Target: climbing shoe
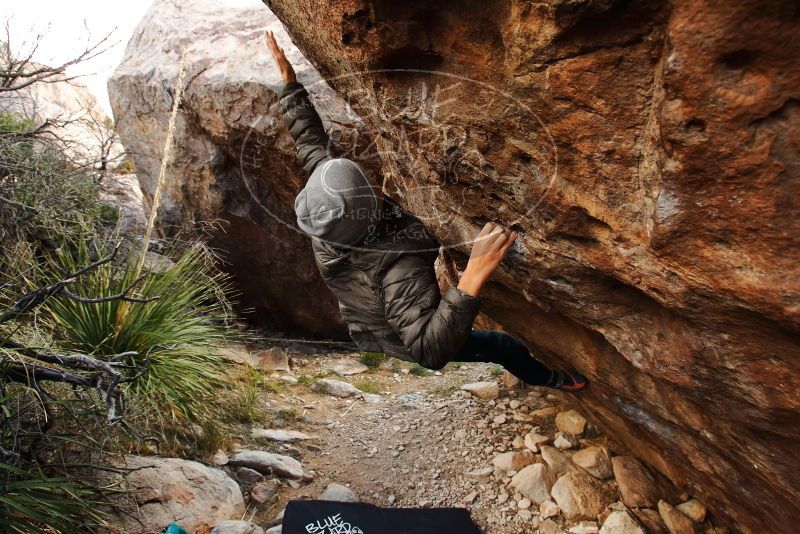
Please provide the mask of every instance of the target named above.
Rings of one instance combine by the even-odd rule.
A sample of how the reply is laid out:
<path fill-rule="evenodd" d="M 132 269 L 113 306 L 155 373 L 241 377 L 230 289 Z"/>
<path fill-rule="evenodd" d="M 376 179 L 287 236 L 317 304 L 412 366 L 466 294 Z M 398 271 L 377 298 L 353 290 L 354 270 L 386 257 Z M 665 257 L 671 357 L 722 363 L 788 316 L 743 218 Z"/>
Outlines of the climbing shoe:
<path fill-rule="evenodd" d="M 554 370 L 550 383 L 546 386 L 556 389 L 568 391 L 577 391 L 585 388 L 588 382 L 585 376 L 575 371 Z"/>

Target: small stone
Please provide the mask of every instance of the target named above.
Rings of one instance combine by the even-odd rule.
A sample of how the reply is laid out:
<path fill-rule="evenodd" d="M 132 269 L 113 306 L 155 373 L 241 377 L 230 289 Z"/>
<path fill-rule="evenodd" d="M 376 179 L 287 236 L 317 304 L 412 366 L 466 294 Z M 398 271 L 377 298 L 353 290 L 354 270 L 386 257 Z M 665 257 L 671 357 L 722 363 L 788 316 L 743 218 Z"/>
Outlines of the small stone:
<path fill-rule="evenodd" d="M 667 502 L 660 500 L 658 503 L 658 510 L 670 534 L 696 534 L 694 522 L 689 518 Z"/>
<path fill-rule="evenodd" d="M 390 494 L 387 499 L 388 504 L 392 505 L 395 504 L 396 500 L 396 496 L 394 494 Z"/>
<path fill-rule="evenodd" d="M 695 499 L 692 499 L 676 506 L 677 509 L 696 523 L 702 523 L 705 519 L 707 511 L 705 505 L 701 502 Z"/>
<path fill-rule="evenodd" d="M 554 474 L 558 475 L 570 472 L 583 472 L 571 460 L 571 456 L 567 453 L 555 448 L 555 447 L 544 445 L 540 447 L 541 457 L 550 468 Z"/>
<path fill-rule="evenodd" d="M 521 380 L 509 372 L 508 371 L 504 371 L 502 378 L 503 387 L 507 390 L 510 391 L 521 388 L 523 384 Z"/>
<path fill-rule="evenodd" d="M 323 368 L 341 376 L 348 376 L 363 373 L 369 370 L 369 367 L 357 361 L 347 359 L 345 360 L 339 360 L 325 365 Z"/>
<path fill-rule="evenodd" d="M 533 464 L 525 467 L 512 478 L 510 485 L 530 500 L 539 504 L 549 499 L 550 491 L 553 485 L 555 478 L 546 465 L 542 464 Z"/>
<path fill-rule="evenodd" d="M 499 415 L 498 415 L 493 418 L 493 422 L 496 424 L 502 424 L 506 423 L 507 419 L 506 415 L 501 414 Z"/>
<path fill-rule="evenodd" d="M 551 519 L 548 519 L 541 523 L 538 530 L 539 534 L 561 534 L 562 530 L 556 522 Z"/>
<path fill-rule="evenodd" d="M 461 389 L 470 393 L 476 397 L 486 400 L 495 399 L 499 397 L 499 385 L 495 382 L 484 381 L 486 382 L 477 382 L 463 385 Z"/>
<path fill-rule="evenodd" d="M 253 469 L 245 467 L 239 467 L 236 471 L 236 478 L 240 481 L 247 484 L 252 483 L 258 482 L 263 479 L 263 475 L 259 472 Z"/>
<path fill-rule="evenodd" d="M 253 360 L 249 351 L 246 347 L 236 344 L 238 345 L 232 345 L 220 347 L 217 351 L 217 355 L 232 363 L 251 365 Z"/>
<path fill-rule="evenodd" d="M 528 498 L 521 498 L 517 503 L 518 510 L 519 509 L 525 510 L 531 507 L 532 503 Z"/>
<path fill-rule="evenodd" d="M 381 395 L 362 392 L 360 397 L 368 404 L 374 404 L 381 403 L 382 399 Z"/>
<path fill-rule="evenodd" d="M 643 527 L 647 534 L 668 534 L 666 527 L 659 513 L 655 510 L 644 508 L 636 508 L 632 510 Z"/>
<path fill-rule="evenodd" d="M 544 519 L 556 516 L 561 512 L 557 504 L 549 499 L 542 502 L 539 507 L 539 513 Z"/>
<path fill-rule="evenodd" d="M 552 487 L 551 495 L 567 519 L 571 520 L 594 519 L 610 504 L 615 500 L 616 496 L 612 490 L 600 481 L 584 472 L 580 471 L 563 475 Z"/>
<path fill-rule="evenodd" d="M 502 453 L 498 455 L 493 459 L 492 464 L 497 467 L 506 471 L 519 471 L 524 467 L 534 463 L 536 459 L 535 455 L 531 452 L 527 450 L 521 451 L 514 451 Z"/>
<path fill-rule="evenodd" d="M 600 534 L 646 534 L 645 532 L 631 516 L 627 511 L 614 511 L 607 517 L 600 530 Z"/>
<path fill-rule="evenodd" d="M 525 509 L 519 509 L 517 513 L 517 514 L 521 520 L 525 521 L 529 521 L 533 518 L 532 514 L 529 510 Z"/>
<path fill-rule="evenodd" d="M 630 507 L 640 507 L 647 508 L 654 507 L 659 497 L 659 492 L 654 477 L 644 465 L 637 459 L 631 456 L 616 456 L 612 460 L 613 473 L 619 488 L 623 503 Z"/>
<path fill-rule="evenodd" d="M 554 446 L 559 449 L 570 449 L 578 447 L 580 444 L 578 440 L 572 434 L 565 432 L 557 432 L 554 442 Z"/>
<path fill-rule="evenodd" d="M 264 530 L 259 526 L 249 521 L 237 520 L 227 520 L 218 524 L 211 532 L 211 534 L 264 534 Z"/>
<path fill-rule="evenodd" d="M 481 468 L 470 471 L 466 473 L 467 476 L 472 477 L 483 477 L 491 475 L 495 469 L 492 467 L 484 467 L 486 468 Z"/>
<path fill-rule="evenodd" d="M 539 448 L 543 445 L 548 443 L 552 440 L 547 436 L 542 435 L 535 432 L 530 432 L 524 436 L 524 440 L 525 446 L 529 449 L 534 452 L 539 452 Z"/>
<path fill-rule="evenodd" d="M 313 439 L 315 437 L 298 431 L 293 430 L 275 429 L 263 429 L 255 428 L 251 430 L 251 438 L 258 440 L 268 440 L 288 443 L 303 440 Z"/>
<path fill-rule="evenodd" d="M 501 505 L 505 503 L 509 500 L 509 495 L 506 493 L 502 493 L 498 495 L 497 500 L 498 504 Z"/>
<path fill-rule="evenodd" d="M 570 527 L 568 532 L 571 534 L 598 534 L 599 530 L 598 526 L 596 521 L 582 521 Z"/>
<path fill-rule="evenodd" d="M 359 499 L 357 495 L 352 489 L 337 483 L 330 483 L 319 497 L 319 500 L 343 502 L 359 502 Z"/>
<path fill-rule="evenodd" d="M 556 425 L 559 431 L 569 433 L 575 436 L 579 436 L 584 432 L 587 423 L 586 419 L 575 410 L 571 410 L 558 413 L 555 420 Z"/>
<path fill-rule="evenodd" d="M 226 452 L 222 450 L 217 450 L 211 458 L 211 463 L 216 466 L 225 466 L 228 462 L 228 456 Z"/>
<path fill-rule="evenodd" d="M 464 501 L 464 502 L 468 504 L 472 504 L 476 499 L 478 495 L 478 491 L 473 491 L 471 492 L 465 496 Z"/>
<path fill-rule="evenodd" d="M 244 450 L 233 455 L 229 460 L 229 465 L 247 467 L 265 474 L 273 472 L 278 475 L 297 479 L 303 478 L 305 474 L 301 463 L 292 457 L 261 451 L 252 451 Z"/>
<path fill-rule="evenodd" d="M 289 360 L 288 356 L 281 348 L 273 347 L 259 352 L 252 355 L 252 362 L 254 367 L 267 371 L 290 371 Z"/>
<path fill-rule="evenodd" d="M 290 375 L 283 375 L 279 377 L 280 382 L 281 381 L 290 384 L 297 384 L 299 380 L 295 377 Z"/>
<path fill-rule="evenodd" d="M 346 398 L 356 396 L 361 394 L 361 391 L 351 384 L 342 381 L 331 379 L 319 379 L 312 385 L 311 389 L 316 392 L 330 395 L 341 398 Z"/>
<path fill-rule="evenodd" d="M 524 441 L 524 439 L 520 436 L 515 436 L 513 440 L 512 441 L 512 447 L 516 449 L 520 449 L 524 447 L 525 446 Z"/>
<path fill-rule="evenodd" d="M 512 410 L 516 410 L 517 409 L 521 406 L 521 402 L 515 399 L 509 402 L 509 406 Z"/>
<path fill-rule="evenodd" d="M 261 482 L 252 487 L 250 494 L 251 500 L 259 504 L 264 504 L 272 500 L 277 494 L 277 485 L 271 482 Z"/>
<path fill-rule="evenodd" d="M 593 476 L 602 480 L 610 479 L 613 475 L 611 459 L 610 455 L 607 449 L 602 447 L 591 446 L 575 453 L 572 457 L 572 462 L 579 466 Z"/>
<path fill-rule="evenodd" d="M 558 406 L 550 406 L 533 411 L 530 415 L 535 418 L 544 419 L 555 416 L 559 411 Z"/>

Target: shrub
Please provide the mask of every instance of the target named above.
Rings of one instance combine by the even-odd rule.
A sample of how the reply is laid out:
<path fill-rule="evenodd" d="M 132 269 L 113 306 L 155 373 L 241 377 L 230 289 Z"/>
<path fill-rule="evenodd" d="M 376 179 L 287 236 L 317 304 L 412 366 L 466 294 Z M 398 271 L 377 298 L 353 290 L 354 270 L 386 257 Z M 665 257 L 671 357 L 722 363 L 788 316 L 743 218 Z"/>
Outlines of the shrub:
<path fill-rule="evenodd" d="M 12 475 L 11 480 L 4 481 L 4 491 L 0 492 L 0 531 L 24 534 L 38 534 L 42 532 L 88 532 L 91 527 L 105 524 L 103 515 L 97 511 L 100 501 L 98 493 L 75 477 L 49 477 L 43 473 L 33 473 L 21 470 L 11 465 L 0 463 L 0 472 L 5 472 L 4 476 Z"/>
<path fill-rule="evenodd" d="M 0 113 L 0 198 L 0 231 L 6 244 L 13 239 L 26 241 L 41 249 L 55 248 L 63 245 L 80 233 L 90 232 L 116 221 L 117 210 L 99 201 L 97 184 L 92 177 L 80 168 L 72 168 L 69 163 L 53 151 L 34 147 L 34 141 L 26 136 L 16 135 L 32 129 L 32 123 L 25 119 L 17 119 L 13 115 Z M 46 147 L 48 140 L 36 140 Z"/>
<path fill-rule="evenodd" d="M 425 377 L 431 375 L 430 370 L 418 364 L 414 364 L 410 369 L 410 374 L 421 377 Z"/>
<path fill-rule="evenodd" d="M 133 285 L 138 287 L 137 294 L 143 298 L 157 298 L 149 302 L 128 302 L 117 300 L 93 304 L 87 304 L 68 299 L 52 299 L 44 305 L 58 328 L 58 342 L 65 348 L 93 355 L 113 355 L 133 351 L 137 353 L 126 360 L 128 376 L 137 377 L 127 385 L 127 392 L 147 414 L 150 420 L 159 422 L 163 425 L 187 421 L 198 422 L 213 416 L 213 405 L 209 402 L 224 385 L 223 359 L 217 354 L 219 347 L 231 334 L 226 326 L 232 318 L 223 293 L 229 289 L 229 279 L 215 268 L 212 254 L 201 245 L 194 245 L 183 253 L 173 266 L 161 272 L 149 272 L 141 282 L 130 279 L 134 263 L 131 258 L 122 265 L 106 264 L 82 277 L 71 286 L 73 292 L 83 297 L 109 297 L 123 293 Z M 60 263 L 69 271 L 92 262 L 88 245 L 78 245 L 75 250 L 65 249 L 60 252 Z"/>
<path fill-rule="evenodd" d="M 354 384 L 357 388 L 363 392 L 375 394 L 380 392 L 382 390 L 381 386 L 378 382 L 371 380 L 367 379 L 363 379 Z"/>
<path fill-rule="evenodd" d="M 376 352 L 362 352 L 360 360 L 362 364 L 363 364 L 374 370 L 378 368 L 382 362 L 386 359 L 386 355 L 382 353 Z"/>

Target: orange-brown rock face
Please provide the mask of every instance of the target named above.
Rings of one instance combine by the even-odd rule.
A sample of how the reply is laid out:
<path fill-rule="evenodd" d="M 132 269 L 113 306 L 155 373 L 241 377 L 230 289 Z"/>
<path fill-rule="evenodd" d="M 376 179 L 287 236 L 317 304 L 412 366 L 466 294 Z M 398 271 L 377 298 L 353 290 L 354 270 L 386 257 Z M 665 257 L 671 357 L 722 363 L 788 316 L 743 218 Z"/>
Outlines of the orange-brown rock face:
<path fill-rule="evenodd" d="M 522 237 L 485 294 L 484 312 L 527 341 L 548 364 L 577 368 L 591 377 L 591 387 L 577 398 L 587 413 L 663 474 L 711 502 L 713 511 L 757 532 L 791 532 L 800 519 L 800 390 L 795 386 L 800 365 L 800 219 L 797 214 L 800 191 L 800 7 L 795 1 L 573 1 L 405 2 L 393 0 L 347 0 L 330 4 L 301 0 L 268 0 L 298 46 L 337 91 L 348 99 L 374 131 L 387 192 L 423 219 L 448 247 L 449 258 L 463 268 L 469 240 L 487 219 L 515 225 Z"/>

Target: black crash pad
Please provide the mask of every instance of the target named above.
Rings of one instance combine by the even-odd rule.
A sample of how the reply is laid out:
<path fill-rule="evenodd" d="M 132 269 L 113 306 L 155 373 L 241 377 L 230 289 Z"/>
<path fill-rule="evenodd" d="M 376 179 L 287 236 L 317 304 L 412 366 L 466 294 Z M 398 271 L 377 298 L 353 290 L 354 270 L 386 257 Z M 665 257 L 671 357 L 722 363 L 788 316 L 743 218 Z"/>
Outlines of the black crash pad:
<path fill-rule="evenodd" d="M 467 510 L 459 508 L 416 509 L 412 508 L 382 508 L 364 503 L 350 503 L 330 501 L 303 500 L 289 502 L 286 508 L 282 525 L 282 534 L 480 534 L 480 531 L 472 521 Z"/>

